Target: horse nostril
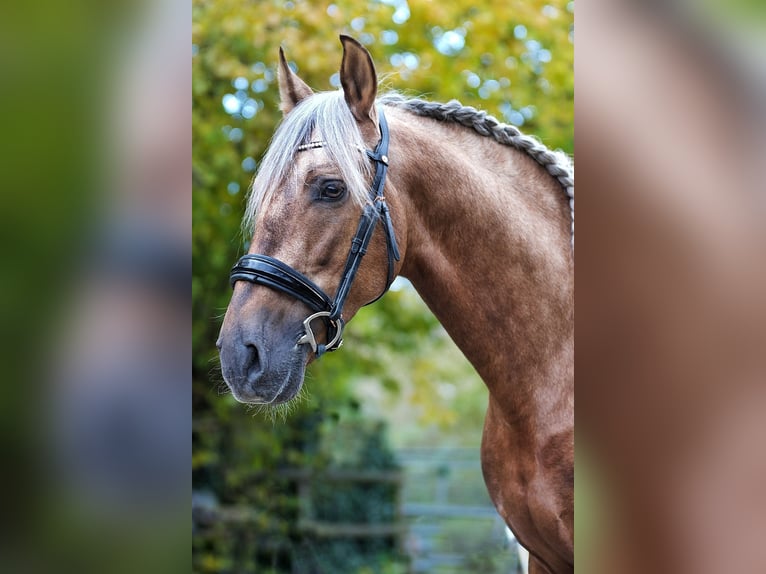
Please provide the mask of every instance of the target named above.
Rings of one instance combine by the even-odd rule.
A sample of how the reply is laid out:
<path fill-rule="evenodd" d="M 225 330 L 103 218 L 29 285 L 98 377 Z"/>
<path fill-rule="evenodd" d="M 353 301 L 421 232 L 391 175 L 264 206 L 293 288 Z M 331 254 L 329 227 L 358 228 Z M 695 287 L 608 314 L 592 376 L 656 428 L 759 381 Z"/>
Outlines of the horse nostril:
<path fill-rule="evenodd" d="M 249 382 L 255 382 L 260 377 L 262 369 L 260 354 L 256 345 L 252 344 L 246 344 L 247 353 L 246 358 L 246 367 L 247 377 Z"/>

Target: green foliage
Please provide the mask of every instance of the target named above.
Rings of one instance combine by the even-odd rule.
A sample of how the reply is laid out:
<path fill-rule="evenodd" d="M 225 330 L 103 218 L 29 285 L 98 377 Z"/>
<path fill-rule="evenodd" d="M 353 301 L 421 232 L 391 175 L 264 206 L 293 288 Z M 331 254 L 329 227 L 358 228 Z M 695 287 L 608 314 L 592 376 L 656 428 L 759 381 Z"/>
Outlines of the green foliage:
<path fill-rule="evenodd" d="M 254 419 L 247 429 L 238 418 L 221 419 L 202 416 L 195 421 L 195 453 L 216 452 L 214 459 L 196 457 L 193 467 L 193 481 L 196 489 L 216 493 L 221 517 L 210 525 L 201 520 L 193 539 L 194 572 L 263 572 L 266 567 L 271 572 L 330 572 L 338 574 L 355 574 L 373 566 L 372 572 L 397 572 L 396 565 L 403 564 L 392 535 L 381 535 L 362 539 L 315 535 L 305 524 L 315 520 L 325 525 L 344 524 L 391 524 L 397 520 L 397 482 L 358 481 L 342 477 L 333 479 L 323 472 L 332 470 L 397 471 L 383 426 L 350 414 L 341 417 L 325 416 L 318 409 L 307 408 L 295 413 L 288 425 L 274 425 L 270 434 L 264 420 Z"/>
<path fill-rule="evenodd" d="M 331 562 L 340 556 L 359 573 L 397 574 L 401 569 L 387 547 L 359 549 L 312 545 L 295 531 L 299 511 L 294 484 L 279 478 L 276 469 L 340 467 L 391 468 L 391 451 L 380 441 L 380 430 L 359 432 L 358 421 L 384 418 L 401 423 L 392 428 L 394 442 L 427 445 L 449 433 L 448 443 L 478 445 L 487 395 L 477 376 L 411 288 L 390 292 L 382 301 L 361 311 L 347 329 L 344 348 L 311 365 L 302 400 L 294 406 L 286 421 L 247 410 L 221 391 L 214 344 L 229 297 L 228 271 L 246 244 L 239 227 L 247 189 L 280 117 L 276 76 L 277 49 L 281 44 L 304 81 L 319 91 L 336 88 L 341 52 L 338 33 L 349 33 L 369 47 L 384 87 L 437 101 L 461 100 L 541 138 L 550 147 L 573 151 L 572 3 L 561 0 L 466 1 L 436 2 L 422 0 L 310 1 L 193 0 L 193 282 L 193 487 L 213 491 L 223 505 L 247 504 L 254 512 L 238 528 L 194 537 L 195 572 L 283 572 L 307 550 Z M 325 516 L 341 516 L 343 495 L 319 490 L 313 498 L 327 502 L 315 509 Z M 384 501 L 392 495 L 384 490 L 366 496 L 376 504 L 363 510 L 369 516 L 387 517 Z M 366 558 L 354 561 L 347 552 L 361 552 Z M 366 495 L 360 495 L 348 505 L 362 504 Z"/>

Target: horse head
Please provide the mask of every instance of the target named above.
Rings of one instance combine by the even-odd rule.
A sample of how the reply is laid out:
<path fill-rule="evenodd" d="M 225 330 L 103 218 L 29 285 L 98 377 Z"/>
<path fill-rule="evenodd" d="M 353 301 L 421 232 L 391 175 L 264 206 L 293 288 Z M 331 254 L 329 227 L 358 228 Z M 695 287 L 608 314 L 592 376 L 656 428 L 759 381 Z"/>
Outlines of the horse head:
<path fill-rule="evenodd" d="M 254 180 L 245 215 L 245 227 L 252 236 L 247 256 L 242 257 L 232 272 L 233 293 L 218 340 L 223 377 L 238 401 L 259 404 L 279 404 L 294 398 L 301 388 L 307 364 L 327 350 L 335 350 L 340 345 L 343 327 L 362 306 L 378 298 L 391 284 L 400 256 L 383 189 L 388 158 L 379 148 L 388 137 L 384 119 L 376 111 L 377 76 L 368 51 L 353 38 L 342 35 L 343 57 L 340 69 L 341 92 L 314 93 L 291 69 L 280 48 L 279 87 L 283 118 Z"/>

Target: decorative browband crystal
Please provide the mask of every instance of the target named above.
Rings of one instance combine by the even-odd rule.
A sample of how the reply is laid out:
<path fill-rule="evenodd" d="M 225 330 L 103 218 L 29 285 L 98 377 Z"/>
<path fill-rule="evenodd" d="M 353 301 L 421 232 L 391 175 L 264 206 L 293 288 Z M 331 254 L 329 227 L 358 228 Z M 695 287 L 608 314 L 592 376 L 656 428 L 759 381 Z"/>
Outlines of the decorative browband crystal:
<path fill-rule="evenodd" d="M 297 147 L 297 151 L 303 151 L 311 149 L 320 148 L 325 146 L 326 142 L 319 140 L 317 141 L 313 141 L 303 144 L 302 144 Z"/>

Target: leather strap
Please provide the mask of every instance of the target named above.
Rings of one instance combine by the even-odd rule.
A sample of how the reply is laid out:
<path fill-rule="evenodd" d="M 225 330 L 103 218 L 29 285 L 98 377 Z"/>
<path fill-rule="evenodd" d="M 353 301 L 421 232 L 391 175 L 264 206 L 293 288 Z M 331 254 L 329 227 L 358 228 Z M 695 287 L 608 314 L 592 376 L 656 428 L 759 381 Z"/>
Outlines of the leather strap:
<path fill-rule="evenodd" d="M 383 223 L 386 236 L 388 265 L 387 282 L 382 292 L 366 306 L 380 299 L 388 290 L 393 280 L 394 270 L 394 260 L 398 261 L 400 256 L 393 226 L 388 208 L 385 201 L 384 189 L 388 165 L 388 156 L 389 132 L 387 123 L 383 109 L 379 109 L 379 122 L 381 138 L 374 151 L 366 150 L 368 157 L 375 162 L 375 173 L 370 191 L 371 195 L 371 203 L 364 207 L 357 230 L 352 243 L 340 285 L 335 297 L 331 311 L 331 318 L 336 319 L 341 317 L 343 307 L 362 259 L 366 253 L 376 225 L 379 220 Z"/>
<path fill-rule="evenodd" d="M 233 289 L 235 282 L 242 280 L 266 286 L 286 293 L 301 301 L 316 312 L 327 310 L 331 307 L 332 301 L 322 289 L 305 276 L 278 260 L 269 256 L 257 254 L 251 254 L 242 256 L 232 269 L 230 276 L 230 282 Z"/>

